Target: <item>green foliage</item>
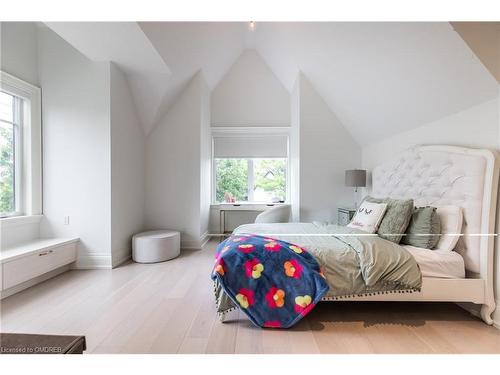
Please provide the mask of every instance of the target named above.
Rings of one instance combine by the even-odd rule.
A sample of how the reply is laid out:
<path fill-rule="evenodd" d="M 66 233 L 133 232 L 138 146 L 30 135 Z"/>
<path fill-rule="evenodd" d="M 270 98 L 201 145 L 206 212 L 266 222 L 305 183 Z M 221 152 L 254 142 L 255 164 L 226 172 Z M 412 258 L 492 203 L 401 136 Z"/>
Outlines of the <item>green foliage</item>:
<path fill-rule="evenodd" d="M 247 178 L 248 164 L 246 159 L 220 159 L 216 161 L 216 199 L 219 203 L 224 201 L 224 194 L 227 192 L 231 193 L 236 199 L 238 201 L 246 201 L 248 196 L 247 185 Z"/>
<path fill-rule="evenodd" d="M 221 203 L 225 200 L 224 196 L 226 192 L 231 193 L 237 201 L 244 201 L 248 200 L 248 161 L 245 159 L 218 159 L 216 162 L 216 200 Z M 253 159 L 254 173 L 254 190 L 264 191 L 265 200 L 269 200 L 274 197 L 286 198 L 286 159 Z M 261 193 L 259 199 L 264 200 Z"/>
<path fill-rule="evenodd" d="M 260 188 L 266 192 L 272 193 L 273 197 L 285 197 L 286 193 L 286 159 L 258 159 L 254 161 L 254 172 L 255 188 Z"/>
<path fill-rule="evenodd" d="M 4 126 L 0 126 L 0 213 L 6 213 L 15 211 L 14 190 L 14 164 L 13 133 L 12 129 L 9 129 Z"/>

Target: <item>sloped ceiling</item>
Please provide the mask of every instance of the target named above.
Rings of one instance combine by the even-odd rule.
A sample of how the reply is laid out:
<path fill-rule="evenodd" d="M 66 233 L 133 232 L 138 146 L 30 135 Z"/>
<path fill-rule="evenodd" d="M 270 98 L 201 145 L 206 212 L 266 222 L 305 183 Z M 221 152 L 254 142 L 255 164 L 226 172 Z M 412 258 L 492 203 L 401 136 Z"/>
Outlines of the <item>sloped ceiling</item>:
<path fill-rule="evenodd" d="M 256 48 L 290 91 L 298 72 L 302 71 L 356 140 L 363 145 L 395 133 L 411 129 L 465 109 L 498 96 L 498 84 L 451 26 L 445 23 L 268 23 L 258 24 Z"/>
<path fill-rule="evenodd" d="M 172 71 L 172 76 L 168 84 L 168 88 L 161 107 L 156 116 L 155 121 L 161 119 L 177 96 L 187 83 L 198 70 L 202 70 L 210 90 L 214 89 L 217 84 L 240 55 L 245 47 L 246 23 L 218 22 L 141 22 L 139 25 Z"/>
<path fill-rule="evenodd" d="M 246 23 L 218 23 L 202 22 L 198 23 L 164 22 L 138 23 L 130 22 L 47 22 L 48 26 L 79 51 L 93 61 L 114 61 L 126 75 L 131 89 L 138 114 L 146 133 L 150 132 L 160 118 L 164 116 L 178 95 L 197 71 L 202 70 L 210 88 L 212 90 L 246 47 Z"/>
<path fill-rule="evenodd" d="M 286 88 L 290 91 L 299 71 L 303 73 L 357 141 L 363 145 L 395 133 L 411 129 L 468 108 L 498 96 L 498 83 L 453 28 L 447 23 L 258 23 L 255 31 L 249 31 L 247 23 L 193 22 L 150 22 L 144 23 L 127 23 L 134 34 L 133 43 L 129 43 L 130 34 L 114 32 L 113 38 L 83 37 L 88 31 L 74 34 L 79 23 L 69 23 L 63 27 L 49 23 L 50 27 L 83 53 L 95 60 L 110 60 L 127 67 L 126 61 L 133 59 L 147 47 L 148 60 L 141 61 L 140 68 L 126 71 L 145 130 L 148 133 L 165 113 L 188 81 L 198 70 L 202 70 L 210 89 L 214 88 L 245 48 L 255 48 Z M 153 59 L 163 65 L 160 73 L 147 65 L 149 59 Z M 102 23 L 93 36 L 109 32 L 102 28 L 112 23 Z M 127 50 L 116 50 L 111 45 L 127 46 Z M 140 72 L 149 69 L 153 70 L 143 77 Z"/>
<path fill-rule="evenodd" d="M 149 130 L 153 125 L 155 116 L 161 105 L 165 90 L 172 75 L 170 70 L 165 62 L 139 27 L 136 22 L 49 22 L 45 24 L 92 61 L 114 61 L 122 71 L 126 74 L 135 104 L 137 114 L 145 130 Z"/>

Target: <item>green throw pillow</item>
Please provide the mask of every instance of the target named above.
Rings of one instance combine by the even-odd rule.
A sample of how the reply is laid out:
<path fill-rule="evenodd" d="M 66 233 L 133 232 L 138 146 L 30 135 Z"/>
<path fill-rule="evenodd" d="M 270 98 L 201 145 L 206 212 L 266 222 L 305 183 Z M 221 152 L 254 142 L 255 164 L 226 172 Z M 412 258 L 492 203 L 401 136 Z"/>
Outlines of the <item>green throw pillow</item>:
<path fill-rule="evenodd" d="M 435 248 L 440 239 L 441 229 L 441 224 L 440 219 L 435 207 L 419 207 L 414 209 L 411 220 L 406 232 L 401 241 L 402 244 L 410 245 L 422 248 L 432 249 Z"/>
<path fill-rule="evenodd" d="M 395 243 L 399 243 L 405 232 L 411 219 L 414 207 L 413 199 L 405 200 L 400 200 L 388 198 L 381 199 L 370 197 L 366 197 L 365 200 L 375 203 L 387 203 L 387 210 L 377 231 L 379 237 L 386 239 Z"/>

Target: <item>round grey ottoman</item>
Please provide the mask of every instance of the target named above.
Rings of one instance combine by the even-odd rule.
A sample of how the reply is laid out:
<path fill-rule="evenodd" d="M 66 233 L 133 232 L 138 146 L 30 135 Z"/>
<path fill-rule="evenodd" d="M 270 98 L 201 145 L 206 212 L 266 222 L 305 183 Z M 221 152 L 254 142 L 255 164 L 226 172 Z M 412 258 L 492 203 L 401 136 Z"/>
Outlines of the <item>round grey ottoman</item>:
<path fill-rule="evenodd" d="M 178 231 L 164 230 L 157 230 L 140 233 L 133 236 L 132 251 L 132 257 L 135 262 L 142 263 L 151 263 L 162 262 L 177 257 L 180 252 L 180 234 Z"/>

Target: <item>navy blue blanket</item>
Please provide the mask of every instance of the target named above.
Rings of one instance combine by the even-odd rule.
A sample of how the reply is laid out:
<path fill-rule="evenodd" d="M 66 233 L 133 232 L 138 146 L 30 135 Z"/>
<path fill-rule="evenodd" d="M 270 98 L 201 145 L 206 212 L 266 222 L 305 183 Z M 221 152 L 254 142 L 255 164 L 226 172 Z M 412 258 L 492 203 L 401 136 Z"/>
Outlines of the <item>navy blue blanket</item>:
<path fill-rule="evenodd" d="M 233 235 L 221 243 L 217 248 L 216 259 L 212 274 L 212 279 L 217 279 L 224 290 L 233 301 L 250 319 L 254 324 L 260 327 L 285 328 L 291 327 L 303 317 L 308 314 L 329 288 L 317 262 L 311 255 L 302 248 L 287 242 L 255 235 Z"/>

